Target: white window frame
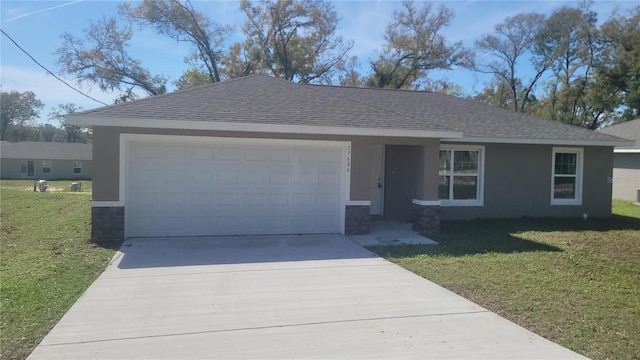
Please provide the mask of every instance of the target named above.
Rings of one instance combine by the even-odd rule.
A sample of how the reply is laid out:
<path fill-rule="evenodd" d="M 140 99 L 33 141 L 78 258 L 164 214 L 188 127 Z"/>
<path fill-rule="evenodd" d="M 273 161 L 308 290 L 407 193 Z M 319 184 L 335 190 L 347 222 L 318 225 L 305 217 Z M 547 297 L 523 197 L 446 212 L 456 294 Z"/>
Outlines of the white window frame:
<path fill-rule="evenodd" d="M 458 151 L 478 151 L 478 157 L 477 192 L 477 199 L 458 200 L 454 199 L 440 199 L 441 206 L 484 206 L 484 179 L 485 157 L 485 145 L 464 145 L 442 144 L 441 145 L 439 150 Z M 450 197 L 453 193 L 453 178 L 449 183 L 450 188 L 449 191 Z M 454 162 L 452 157 L 450 173 L 450 176 L 455 177 L 453 173 Z"/>
<path fill-rule="evenodd" d="M 52 170 L 52 161 L 50 160 L 42 160 L 42 174 L 51 174 Z M 50 170 L 47 172 L 45 172 L 45 168 L 47 168 Z M 47 164 L 48 164 L 48 166 L 44 165 Z"/>
<path fill-rule="evenodd" d="M 73 161 L 73 173 L 74 175 L 78 175 L 82 174 L 82 168 L 83 170 L 82 161 Z M 76 168 L 77 169 L 81 170 L 78 172 L 76 172 Z"/>
<path fill-rule="evenodd" d="M 584 148 L 566 147 L 554 147 L 552 153 L 552 160 L 550 190 L 551 205 L 561 205 L 559 206 L 568 205 L 582 205 L 583 176 Z M 555 172 L 556 153 L 568 153 L 577 155 L 576 164 L 576 175 L 556 175 Z M 555 177 L 576 177 L 575 188 L 575 198 L 571 199 L 555 199 Z"/>

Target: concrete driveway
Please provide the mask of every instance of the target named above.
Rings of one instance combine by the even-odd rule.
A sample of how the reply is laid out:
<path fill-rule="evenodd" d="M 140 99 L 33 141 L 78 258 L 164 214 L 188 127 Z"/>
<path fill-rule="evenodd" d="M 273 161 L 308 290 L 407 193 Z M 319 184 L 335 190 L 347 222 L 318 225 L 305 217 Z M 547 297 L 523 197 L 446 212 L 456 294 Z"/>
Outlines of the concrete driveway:
<path fill-rule="evenodd" d="M 109 266 L 32 353 L 29 359 L 112 359 L 135 358 L 162 359 L 326 359 L 333 358 L 366 359 L 386 358 L 481 359 L 575 359 L 581 356 L 542 338 L 453 293 L 376 256 L 347 238 L 337 235 L 289 236 L 159 239 L 139 239 L 126 241 Z"/>

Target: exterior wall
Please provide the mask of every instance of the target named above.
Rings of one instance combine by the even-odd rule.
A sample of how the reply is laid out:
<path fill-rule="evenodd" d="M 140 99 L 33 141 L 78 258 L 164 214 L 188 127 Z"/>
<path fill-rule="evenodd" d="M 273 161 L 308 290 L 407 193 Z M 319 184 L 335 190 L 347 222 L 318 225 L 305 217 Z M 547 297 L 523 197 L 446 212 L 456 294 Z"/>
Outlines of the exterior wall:
<path fill-rule="evenodd" d="M 0 177 L 4 179 L 21 179 L 44 180 L 57 180 L 92 179 L 92 160 L 82 160 L 82 174 L 74 174 L 73 169 L 73 165 L 74 161 L 70 160 L 51 160 L 51 172 L 46 174 L 42 172 L 42 161 L 48 159 L 0 159 Z M 28 160 L 34 160 L 34 176 L 29 177 L 25 174 L 21 174 L 21 163 Z"/>
<path fill-rule="evenodd" d="M 483 218 L 508 218 L 528 216 L 535 217 L 578 217 L 585 213 L 597 217 L 606 217 L 611 215 L 611 185 L 608 180 L 612 172 L 613 152 L 611 147 L 584 147 L 583 192 L 581 206 L 551 205 L 552 145 L 542 145 L 486 144 L 485 149 L 484 206 L 467 206 L 451 207 L 443 206 L 441 210 L 443 220 Z"/>
<path fill-rule="evenodd" d="M 305 135 L 178 130 L 95 127 L 94 131 L 93 158 L 100 166 L 93 171 L 93 201 L 119 202 L 119 176 L 120 134 L 152 134 L 165 135 L 297 139 L 340 141 L 351 141 L 351 178 L 350 201 L 370 201 L 372 175 L 371 156 L 371 144 L 386 144 L 385 215 L 386 219 L 413 220 L 422 231 L 437 231 L 437 220 L 531 216 L 538 217 L 580 216 L 584 213 L 594 216 L 610 216 L 611 206 L 611 184 L 613 152 L 611 147 L 584 147 L 583 192 L 582 206 L 551 206 L 551 170 L 553 146 L 543 145 L 485 144 L 484 206 L 445 207 L 437 205 L 438 170 L 440 141 L 436 139 Z M 367 220 L 369 206 L 357 205 L 348 205 L 345 211 L 345 225 L 350 233 L 359 233 L 369 226 Z M 120 229 L 118 216 L 109 218 L 101 224 L 113 223 L 114 229 Z M 112 215 L 105 215 L 104 210 L 96 210 L 95 221 Z M 424 202 L 416 204 L 413 199 Z"/>
<path fill-rule="evenodd" d="M 440 142 L 435 140 L 430 143 L 425 145 L 421 150 L 420 157 L 418 164 L 418 168 L 416 190 L 416 194 L 415 199 L 420 200 L 433 201 L 438 199 L 439 173 L 439 158 Z"/>
<path fill-rule="evenodd" d="M 351 200 L 360 200 L 369 201 L 371 198 L 371 189 L 369 185 L 371 181 L 371 173 L 372 169 L 371 165 L 371 143 L 365 140 L 352 141 L 351 154 L 351 185 L 350 194 Z"/>
<path fill-rule="evenodd" d="M 106 127 L 95 127 L 93 135 L 93 160 L 101 165 L 94 170 L 93 177 L 93 201 L 119 201 L 119 134 L 147 134 L 193 136 L 219 136 L 245 138 L 264 138 L 297 139 L 338 141 L 352 141 L 351 194 L 351 200 L 370 200 L 370 188 L 359 182 L 367 180 L 367 185 L 371 177 L 370 150 L 370 144 L 377 144 L 418 145 L 431 144 L 439 140 L 404 138 L 382 137 L 327 136 L 319 135 L 271 134 L 262 133 L 226 132 L 190 130 L 151 129 Z"/>
<path fill-rule="evenodd" d="M 93 173 L 92 196 L 94 201 L 119 201 L 119 166 L 120 146 L 119 133 L 111 128 L 94 127 L 93 136 L 93 160 L 98 165 Z"/>
<path fill-rule="evenodd" d="M 640 187 L 640 153 L 614 153 L 613 171 L 613 175 L 610 180 L 613 188 L 612 193 L 612 198 L 617 199 L 638 202 L 637 194 Z"/>

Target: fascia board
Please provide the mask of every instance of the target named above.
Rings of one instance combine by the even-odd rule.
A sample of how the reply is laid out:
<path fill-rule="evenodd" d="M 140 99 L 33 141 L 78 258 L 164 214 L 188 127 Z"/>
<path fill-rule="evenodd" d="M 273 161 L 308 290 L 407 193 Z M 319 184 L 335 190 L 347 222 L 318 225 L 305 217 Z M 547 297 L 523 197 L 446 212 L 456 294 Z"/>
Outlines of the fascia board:
<path fill-rule="evenodd" d="M 171 120 L 162 120 L 131 118 L 94 117 L 83 115 L 68 115 L 64 118 L 70 124 L 83 127 L 105 126 L 110 127 L 129 127 L 163 129 L 174 129 L 251 132 L 299 134 L 334 135 L 375 136 L 426 138 L 451 138 L 455 139 L 462 138 L 462 132 L 450 130 L 426 130 L 404 129 L 372 128 L 360 128 L 350 127 L 268 124 L 205 121 Z"/>

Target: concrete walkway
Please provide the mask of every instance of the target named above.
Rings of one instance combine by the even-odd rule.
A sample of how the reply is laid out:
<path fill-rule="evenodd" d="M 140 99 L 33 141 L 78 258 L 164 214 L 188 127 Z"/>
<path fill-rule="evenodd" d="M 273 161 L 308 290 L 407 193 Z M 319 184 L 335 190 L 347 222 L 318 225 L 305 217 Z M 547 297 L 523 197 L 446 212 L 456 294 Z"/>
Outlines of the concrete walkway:
<path fill-rule="evenodd" d="M 381 246 L 404 245 L 437 245 L 437 242 L 421 235 L 412 229 L 412 224 L 408 222 L 396 221 L 372 221 L 371 226 L 370 233 L 365 235 L 353 235 L 348 237 L 363 246 Z"/>
<path fill-rule="evenodd" d="M 58 323 L 31 355 L 29 359 L 121 359 L 125 358 L 174 359 L 525 359 L 577 359 L 581 356 L 542 338 L 453 293 L 376 256 L 347 238 L 337 235 L 315 236 L 243 237 L 128 240 L 105 271 Z"/>

